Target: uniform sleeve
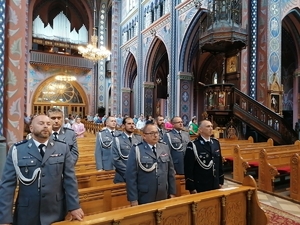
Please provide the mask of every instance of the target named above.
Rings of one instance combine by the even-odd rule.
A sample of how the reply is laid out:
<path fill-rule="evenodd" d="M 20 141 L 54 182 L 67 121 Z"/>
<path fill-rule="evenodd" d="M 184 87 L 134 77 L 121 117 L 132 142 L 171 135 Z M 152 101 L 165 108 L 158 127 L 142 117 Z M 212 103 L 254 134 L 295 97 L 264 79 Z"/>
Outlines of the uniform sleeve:
<path fill-rule="evenodd" d="M 223 158 L 221 150 L 220 143 L 218 142 L 220 152 L 219 167 L 219 184 L 222 185 L 224 184 L 224 178 L 223 163 Z"/>
<path fill-rule="evenodd" d="M 176 182 L 175 171 L 173 162 L 170 151 L 169 152 L 170 159 L 169 163 L 168 168 L 169 166 L 168 171 L 168 188 L 169 186 L 168 194 L 171 195 L 176 195 Z"/>
<path fill-rule="evenodd" d="M 184 172 L 186 184 L 186 190 L 192 191 L 196 189 L 194 182 L 194 175 L 193 170 L 194 172 L 195 156 L 193 150 L 192 142 L 189 142 L 187 146 L 185 155 L 184 156 Z"/>
<path fill-rule="evenodd" d="M 0 224 L 11 224 L 13 221 L 12 213 L 13 207 L 13 203 L 17 180 L 15 171 L 12 159 L 12 148 L 11 148 L 8 154 L 4 168 L 2 178 L 0 184 Z"/>
<path fill-rule="evenodd" d="M 80 207 L 79 200 L 78 185 L 75 173 L 74 166 L 72 159 L 71 153 L 67 149 L 67 145 L 65 145 L 66 147 L 65 162 L 63 176 L 63 183 L 65 191 L 67 207 L 67 210 L 70 211 L 81 208 Z"/>
<path fill-rule="evenodd" d="M 96 166 L 97 170 L 102 170 L 103 168 L 102 158 L 101 147 L 100 139 L 99 135 L 100 137 L 100 132 L 98 132 L 96 136 L 95 150 L 95 154 Z"/>
<path fill-rule="evenodd" d="M 74 166 L 77 163 L 79 155 L 77 140 L 75 133 L 76 132 L 72 132 L 72 141 L 73 145 L 71 149 L 70 150 L 73 160 Z"/>
<path fill-rule="evenodd" d="M 126 166 L 123 162 L 119 153 L 119 152 L 116 142 L 116 138 L 115 138 L 112 144 L 112 158 L 113 162 L 112 162 L 114 166 L 115 167 L 117 172 L 124 178 L 125 176 Z"/>
<path fill-rule="evenodd" d="M 126 184 L 127 196 L 128 201 L 134 201 L 138 200 L 138 196 L 137 181 L 138 171 L 136 157 L 136 151 L 135 146 L 133 146 L 130 151 L 127 163 L 127 167 L 125 175 L 126 180 Z"/>

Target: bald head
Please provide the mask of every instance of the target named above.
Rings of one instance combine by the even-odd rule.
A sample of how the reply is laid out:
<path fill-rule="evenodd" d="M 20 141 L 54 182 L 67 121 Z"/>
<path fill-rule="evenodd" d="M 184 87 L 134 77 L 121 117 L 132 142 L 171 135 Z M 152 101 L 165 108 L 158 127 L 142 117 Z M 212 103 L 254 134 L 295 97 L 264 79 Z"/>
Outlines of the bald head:
<path fill-rule="evenodd" d="M 33 118 L 32 119 L 30 127 L 30 130 L 32 134 L 33 139 L 37 140 L 38 142 L 42 143 L 46 142 L 49 138 L 51 133 L 52 133 L 52 121 L 48 116 L 44 115 L 39 115 Z"/>

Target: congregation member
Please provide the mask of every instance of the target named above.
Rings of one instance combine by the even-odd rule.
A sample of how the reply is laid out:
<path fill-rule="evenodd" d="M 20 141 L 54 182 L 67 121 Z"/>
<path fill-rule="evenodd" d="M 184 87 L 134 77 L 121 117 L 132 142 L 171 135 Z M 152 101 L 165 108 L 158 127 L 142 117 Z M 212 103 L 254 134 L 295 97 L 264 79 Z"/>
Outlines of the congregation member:
<path fill-rule="evenodd" d="M 146 123 L 146 121 L 144 117 L 144 115 L 141 115 L 136 124 L 136 129 L 141 130 L 142 130 Z"/>
<path fill-rule="evenodd" d="M 159 133 L 155 124 L 147 124 L 143 129 L 143 141 L 137 144 L 133 145 L 130 151 L 127 164 L 126 173 L 126 181 L 127 197 L 130 202 L 131 206 L 133 206 L 163 200 L 169 198 L 175 197 L 176 192 L 175 173 L 174 167 L 169 148 L 166 144 L 159 142 Z"/>
<path fill-rule="evenodd" d="M 72 127 L 70 123 L 69 124 L 69 119 L 67 118 L 65 118 L 63 127 L 66 128 L 72 129 Z"/>
<path fill-rule="evenodd" d="M 126 181 L 125 176 L 126 166 L 131 147 L 135 144 L 139 144 L 142 140 L 141 136 L 133 133 L 135 128 L 135 125 L 132 118 L 128 117 L 123 118 L 123 123 L 122 125 L 123 131 L 119 136 L 115 137 L 113 142 L 112 145 L 112 161 L 115 168 L 115 172 L 114 183 L 122 183 Z"/>
<path fill-rule="evenodd" d="M 49 109 L 47 113 L 49 118 L 52 120 L 52 138 L 54 139 L 58 139 L 65 142 L 69 147 L 73 160 L 73 164 L 75 165 L 77 161 L 79 156 L 78 147 L 76 136 L 74 130 L 66 127 L 63 127 L 62 124 L 64 116 L 63 112 L 60 108 L 54 107 L 50 109 Z"/>
<path fill-rule="evenodd" d="M 173 126 L 169 118 L 170 117 L 166 117 L 164 122 L 165 126 L 165 129 L 169 131 L 173 129 Z"/>
<path fill-rule="evenodd" d="M 199 127 L 197 123 L 197 118 L 193 118 L 192 121 L 189 126 L 189 134 L 192 135 L 198 135 L 198 131 Z"/>
<path fill-rule="evenodd" d="M 118 136 L 123 132 L 116 130 L 116 118 L 113 116 L 109 116 L 105 121 L 104 126 L 105 124 L 105 128 L 98 132 L 96 136 L 95 155 L 96 162 L 96 166 L 97 170 L 112 170 L 114 169 L 112 159 L 112 146 L 113 140 L 115 136 Z"/>
<path fill-rule="evenodd" d="M 186 182 L 186 189 L 190 191 L 191 194 L 217 189 L 221 188 L 224 182 L 223 166 L 222 161 L 222 156 L 221 151 L 220 144 L 218 140 L 211 137 L 213 133 L 213 126 L 211 122 L 207 120 L 202 120 L 199 125 L 199 130 L 200 136 L 193 141 L 189 142 L 186 151 L 184 159 L 184 170 Z"/>
<path fill-rule="evenodd" d="M 32 119 L 30 126 L 30 130 L 32 135 L 31 139 L 22 141 L 13 145 L 10 149 L 5 164 L 2 178 L 0 184 L 0 224 L 29 225 L 49 225 L 55 222 L 62 221 L 65 219 L 67 212 L 70 212 L 71 219 L 83 220 L 84 214 L 79 204 L 79 200 L 78 187 L 74 169 L 72 157 L 67 144 L 59 140 L 54 140 L 51 138 L 52 134 L 52 121 L 47 115 L 39 115 Z M 17 196 L 15 199 L 16 188 L 18 186 Z"/>
<path fill-rule="evenodd" d="M 72 129 L 73 129 L 75 133 L 77 138 L 83 138 L 84 136 L 84 134 L 86 130 L 83 123 L 81 123 L 81 118 L 79 117 L 77 117 L 74 124 L 72 125 Z"/>
<path fill-rule="evenodd" d="M 183 122 L 181 117 L 177 116 L 176 116 L 171 119 L 171 124 L 172 122 L 173 129 L 163 135 L 163 141 L 167 143 L 167 144 L 170 148 L 173 161 L 176 173 L 177 174 L 184 174 L 184 156 L 187 145 L 190 141 L 190 136 L 188 132 L 184 130 Z"/>

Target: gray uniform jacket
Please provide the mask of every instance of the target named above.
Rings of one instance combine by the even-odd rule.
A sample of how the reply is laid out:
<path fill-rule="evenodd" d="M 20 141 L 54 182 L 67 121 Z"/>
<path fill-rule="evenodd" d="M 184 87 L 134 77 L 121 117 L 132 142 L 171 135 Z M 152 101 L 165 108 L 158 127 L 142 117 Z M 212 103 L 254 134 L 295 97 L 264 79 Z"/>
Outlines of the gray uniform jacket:
<path fill-rule="evenodd" d="M 132 142 L 131 144 L 127 136 L 123 131 L 119 136 L 114 138 L 114 140 L 112 144 L 112 160 L 116 171 L 114 179 L 114 183 L 121 183 L 125 182 L 125 174 L 127 161 L 132 145 L 140 143 L 142 141 L 142 137 L 140 135 L 136 135 L 136 134 L 132 136 Z"/>
<path fill-rule="evenodd" d="M 116 130 L 114 131 L 114 135 L 113 137 L 112 133 L 107 129 L 104 129 L 97 133 L 96 139 L 95 154 L 96 164 L 97 170 L 113 170 L 114 168 L 112 161 L 112 154 L 111 150 L 112 144 L 114 136 L 117 136 L 118 136 L 123 132 Z"/>
<path fill-rule="evenodd" d="M 171 131 L 164 134 L 163 141 L 167 143 L 167 144 L 170 148 L 173 161 L 176 173 L 177 174 L 184 174 L 184 156 L 186 149 L 187 145 L 190 141 L 190 137 L 189 133 L 185 131 L 181 131 L 180 135 L 176 130 L 172 129 Z"/>
<path fill-rule="evenodd" d="M 162 129 L 158 128 L 159 136 L 159 141 L 162 142 L 163 142 L 163 137 L 166 132 L 164 129 Z"/>
<path fill-rule="evenodd" d="M 32 178 L 35 169 L 40 168 L 41 170 L 36 179 L 30 185 L 25 185 L 21 182 L 19 182 L 18 194 L 15 205 L 14 216 L 12 213 L 15 190 L 17 185 L 17 176 L 12 159 L 12 151 L 13 145 L 9 151 L 3 173 L 2 180 L 0 184 L 0 224 L 11 223 L 15 225 L 49 225 L 54 222 L 64 220 L 67 212 L 73 210 L 80 208 L 78 193 L 78 187 L 71 155 L 68 146 L 64 143 L 60 141 L 54 141 L 50 139 L 46 148 L 44 157 L 42 158 L 37 147 L 32 139 L 26 140 L 19 143 L 15 144 L 17 151 L 17 164 L 25 178 Z"/>
<path fill-rule="evenodd" d="M 76 164 L 79 156 L 78 147 L 77 142 L 76 135 L 73 129 L 66 128 L 62 127 L 58 135 L 58 139 L 63 141 L 66 142 L 69 147 L 73 160 L 72 160 L 74 165 Z"/>
<path fill-rule="evenodd" d="M 170 153 L 169 147 L 163 143 L 156 143 L 156 157 L 149 146 L 146 142 L 143 142 L 133 146 L 129 155 L 126 172 L 126 181 L 127 197 L 129 201 L 133 201 L 138 200 L 138 204 L 143 204 L 156 201 L 167 199 L 170 194 L 176 195 L 175 172 L 172 159 Z M 139 160 L 143 167 L 140 166 L 137 160 L 136 153 L 136 147 L 138 147 L 140 154 Z M 152 167 L 154 163 L 157 163 L 157 167 L 154 170 L 146 172 L 144 169 L 148 169 Z"/>

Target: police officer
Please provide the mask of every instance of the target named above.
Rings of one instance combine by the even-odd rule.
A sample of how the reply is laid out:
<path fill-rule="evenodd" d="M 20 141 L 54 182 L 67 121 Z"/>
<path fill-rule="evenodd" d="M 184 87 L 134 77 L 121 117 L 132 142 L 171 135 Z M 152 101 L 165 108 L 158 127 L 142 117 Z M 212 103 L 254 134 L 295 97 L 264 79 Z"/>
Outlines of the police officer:
<path fill-rule="evenodd" d="M 128 117 L 124 117 L 122 124 L 122 127 L 124 131 L 118 136 L 114 138 L 114 140 L 112 144 L 112 161 L 115 168 L 116 172 L 115 171 L 114 183 L 120 183 L 125 182 L 125 176 L 126 166 L 128 158 L 129 153 L 132 146 L 134 144 L 140 143 L 142 140 L 141 136 L 136 134 L 133 134 L 135 127 L 135 125 L 132 118 Z"/>
<path fill-rule="evenodd" d="M 163 137 L 163 141 L 167 143 L 168 144 L 170 148 L 173 161 L 176 173 L 177 174 L 184 174 L 184 156 L 187 144 L 190 142 L 190 137 L 188 132 L 184 130 L 183 122 L 181 118 L 181 117 L 176 116 L 171 119 L 172 126 L 173 124 L 173 129 L 166 133 Z"/>
<path fill-rule="evenodd" d="M 63 120 L 64 122 L 63 114 L 62 110 L 54 107 L 48 110 L 48 116 L 50 117 L 53 122 L 52 127 L 52 131 L 53 139 L 58 139 L 63 141 L 66 142 L 69 147 L 73 160 L 72 160 L 74 165 L 75 165 L 78 159 L 79 155 L 77 142 L 76 135 L 73 129 L 63 127 Z"/>
<path fill-rule="evenodd" d="M 52 129 L 52 121 L 47 115 L 40 115 L 32 119 L 30 130 L 32 134 L 32 139 L 22 141 L 12 146 L 9 151 L 0 185 L 0 224 L 29 225 L 49 225 L 55 222 L 64 220 L 67 212 L 70 211 L 72 218 L 82 220 L 84 214 L 79 204 L 78 189 L 72 158 L 68 146 L 63 142 L 58 140 L 54 141 L 50 138 Z M 15 190 L 18 183 L 18 194 L 15 205 L 14 215 L 12 216 Z"/>
<path fill-rule="evenodd" d="M 164 117 L 162 115 L 158 115 L 156 118 L 155 122 L 159 133 L 159 141 L 162 142 L 163 140 L 163 135 L 165 134 L 164 123 Z"/>
<path fill-rule="evenodd" d="M 224 178 L 222 160 L 221 150 L 220 145 L 218 140 L 210 137 L 213 133 L 213 126 L 211 122 L 207 120 L 202 120 L 199 125 L 199 130 L 200 136 L 193 141 L 189 142 L 186 151 L 184 159 L 184 167 L 186 183 L 186 189 L 192 193 L 202 192 L 215 189 L 221 188 L 224 182 Z"/>
<path fill-rule="evenodd" d="M 118 136 L 123 132 L 116 130 L 115 131 L 116 125 L 116 118 L 113 116 L 108 116 L 104 123 L 105 124 L 105 128 L 97 133 L 96 139 L 95 154 L 96 164 L 97 170 L 112 170 L 114 169 L 112 161 L 112 149 L 111 149 L 114 137 L 114 136 Z"/>
<path fill-rule="evenodd" d="M 126 181 L 127 197 L 131 204 L 133 206 L 166 199 L 170 197 L 175 197 L 176 192 L 175 173 L 174 167 L 169 148 L 166 144 L 158 142 L 159 140 L 159 133 L 156 126 L 153 124 L 146 124 L 143 130 L 143 140 L 141 143 L 134 145 L 131 149 L 127 163 L 126 176 Z"/>

